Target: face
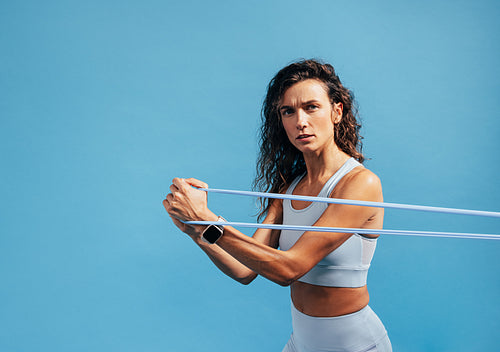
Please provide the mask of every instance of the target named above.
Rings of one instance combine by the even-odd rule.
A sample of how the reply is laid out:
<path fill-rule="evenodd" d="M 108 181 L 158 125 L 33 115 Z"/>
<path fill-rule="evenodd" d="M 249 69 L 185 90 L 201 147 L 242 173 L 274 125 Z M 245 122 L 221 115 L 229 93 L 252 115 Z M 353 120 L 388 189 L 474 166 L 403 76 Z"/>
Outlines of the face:
<path fill-rule="evenodd" d="M 325 85 L 320 81 L 313 79 L 309 79 L 295 84 L 286 90 L 280 103 L 279 110 L 283 126 L 291 143 L 299 150 L 304 153 L 311 153 L 320 152 L 326 148 L 335 147 L 334 134 L 334 124 L 338 123 L 342 116 L 342 103 L 331 104 Z"/>

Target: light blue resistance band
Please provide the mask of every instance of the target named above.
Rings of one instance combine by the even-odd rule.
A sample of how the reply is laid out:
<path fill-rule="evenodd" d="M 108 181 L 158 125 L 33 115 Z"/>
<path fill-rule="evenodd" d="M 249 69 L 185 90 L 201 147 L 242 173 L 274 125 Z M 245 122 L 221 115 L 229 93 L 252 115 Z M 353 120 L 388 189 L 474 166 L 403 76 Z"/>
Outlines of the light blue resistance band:
<path fill-rule="evenodd" d="M 282 224 L 267 224 L 236 222 L 187 221 L 186 224 L 201 225 L 209 225 L 214 224 L 228 226 L 251 228 L 260 228 L 284 230 L 347 233 L 369 234 L 392 235 L 436 237 L 480 239 L 487 239 L 500 240 L 500 235 L 494 234 L 484 234 L 464 233 L 399 230 L 375 229 L 349 228 L 308 226 L 290 225 Z M 500 212 L 483 211 L 415 205 L 380 202 L 341 199 L 322 197 L 301 196 L 295 195 L 245 191 L 205 188 L 198 188 L 207 192 L 258 197 L 329 203 L 375 207 L 412 210 L 461 215 L 468 215 L 500 218 Z"/>
<path fill-rule="evenodd" d="M 354 205 L 371 207 L 399 209 L 421 211 L 440 213 L 489 217 L 493 217 L 500 218 L 500 212 L 473 210 L 440 207 L 416 205 L 381 202 L 366 201 L 343 199 L 324 197 L 302 196 L 298 195 L 258 192 L 231 190 L 207 188 L 199 188 L 199 190 L 214 193 L 248 196 L 254 197 L 282 199 L 315 202 L 350 205 Z"/>
<path fill-rule="evenodd" d="M 285 230 L 305 231 L 344 233 L 370 234 L 375 235 L 395 235 L 410 236 L 433 237 L 461 238 L 476 239 L 487 239 L 500 240 L 500 235 L 494 234 L 482 234 L 466 233 L 444 232 L 417 231 L 403 230 L 374 229 L 358 228 L 347 228 L 331 227 L 309 226 L 292 225 L 272 224 L 247 223 L 241 222 L 200 221 L 186 221 L 183 223 L 195 225 L 217 225 L 250 228 L 259 228 Z"/>

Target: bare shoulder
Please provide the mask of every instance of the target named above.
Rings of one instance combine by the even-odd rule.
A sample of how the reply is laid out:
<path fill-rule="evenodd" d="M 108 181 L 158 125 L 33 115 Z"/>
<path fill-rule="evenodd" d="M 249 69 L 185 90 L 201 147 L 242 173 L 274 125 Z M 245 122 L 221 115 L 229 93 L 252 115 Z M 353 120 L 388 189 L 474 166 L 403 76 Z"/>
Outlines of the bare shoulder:
<path fill-rule="evenodd" d="M 377 201 L 382 201 L 382 186 L 379 177 L 373 172 L 366 168 L 360 166 L 354 169 L 343 177 L 336 188 L 339 192 L 334 192 L 336 197 L 351 199 L 363 199 Z"/>
<path fill-rule="evenodd" d="M 368 169 L 363 167 L 356 167 L 352 172 L 347 175 L 350 176 L 352 182 L 359 186 L 376 187 L 381 187 L 381 182 L 379 178 L 375 173 Z"/>

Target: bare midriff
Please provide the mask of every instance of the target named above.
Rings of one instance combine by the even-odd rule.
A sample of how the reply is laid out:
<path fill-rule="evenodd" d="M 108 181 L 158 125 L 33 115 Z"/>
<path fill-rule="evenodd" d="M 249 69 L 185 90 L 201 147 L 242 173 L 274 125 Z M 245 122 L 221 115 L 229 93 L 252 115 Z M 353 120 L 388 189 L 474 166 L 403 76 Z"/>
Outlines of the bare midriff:
<path fill-rule="evenodd" d="M 369 301 L 369 296 L 367 286 L 353 288 L 349 287 L 331 287 L 319 286 L 296 281 L 291 286 L 291 295 L 292 301 L 296 309 L 307 315 L 318 317 L 333 317 L 353 313 L 359 311 L 367 305 Z"/>

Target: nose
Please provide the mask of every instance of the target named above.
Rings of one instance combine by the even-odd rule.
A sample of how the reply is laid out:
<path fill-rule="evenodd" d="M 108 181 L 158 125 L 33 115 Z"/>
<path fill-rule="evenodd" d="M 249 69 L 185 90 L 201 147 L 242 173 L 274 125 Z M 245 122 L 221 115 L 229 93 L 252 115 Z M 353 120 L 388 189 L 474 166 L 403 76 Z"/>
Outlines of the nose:
<path fill-rule="evenodd" d="M 298 130 L 303 130 L 307 125 L 307 118 L 308 118 L 307 114 L 303 109 L 299 109 L 297 112 L 297 121 L 296 126 Z"/>

